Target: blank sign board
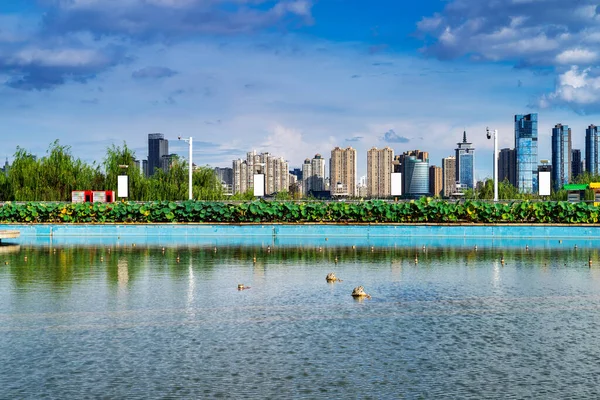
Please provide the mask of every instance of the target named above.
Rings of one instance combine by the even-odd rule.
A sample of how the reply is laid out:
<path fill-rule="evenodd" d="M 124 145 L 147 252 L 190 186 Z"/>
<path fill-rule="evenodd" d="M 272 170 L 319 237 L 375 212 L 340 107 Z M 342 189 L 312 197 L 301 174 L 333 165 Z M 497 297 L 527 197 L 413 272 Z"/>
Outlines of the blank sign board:
<path fill-rule="evenodd" d="M 128 176 L 126 175 L 119 175 L 118 177 L 118 181 L 117 196 L 120 198 L 124 198 L 128 197 Z"/>
<path fill-rule="evenodd" d="M 265 178 L 264 180 L 265 175 L 263 174 L 254 174 L 254 196 L 259 197 L 263 197 L 265 194 Z"/>
<path fill-rule="evenodd" d="M 542 196 L 549 196 L 551 193 L 551 185 L 550 172 L 548 171 L 539 171 L 539 176 L 538 180 L 539 184 L 539 195 Z"/>
<path fill-rule="evenodd" d="M 391 176 L 391 195 L 394 196 L 401 196 L 402 194 L 402 174 L 400 173 L 392 173 Z"/>

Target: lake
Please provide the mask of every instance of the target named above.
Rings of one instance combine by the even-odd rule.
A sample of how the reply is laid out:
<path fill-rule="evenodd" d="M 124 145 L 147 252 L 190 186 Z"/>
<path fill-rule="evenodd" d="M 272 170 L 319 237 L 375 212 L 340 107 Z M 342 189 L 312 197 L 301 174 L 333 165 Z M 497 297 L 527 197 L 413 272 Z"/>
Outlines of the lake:
<path fill-rule="evenodd" d="M 572 242 L 548 246 L 548 241 L 530 245 L 516 241 L 504 246 L 479 246 L 436 239 L 436 246 L 389 241 L 381 245 L 338 240 L 300 240 L 285 246 L 262 240 L 232 245 L 186 242 L 147 243 L 144 238 L 77 240 L 23 240 L 19 246 L 0 246 L 0 399 L 79 398 L 138 399 L 153 398 L 474 398 L 596 398 L 600 397 L 600 255 L 594 246 L 574 246 Z M 358 301 L 351 297 L 352 288 L 362 285 L 373 298 Z M 333 271 L 343 282 L 327 283 L 324 277 Z M 238 292 L 240 282 L 251 288 Z"/>

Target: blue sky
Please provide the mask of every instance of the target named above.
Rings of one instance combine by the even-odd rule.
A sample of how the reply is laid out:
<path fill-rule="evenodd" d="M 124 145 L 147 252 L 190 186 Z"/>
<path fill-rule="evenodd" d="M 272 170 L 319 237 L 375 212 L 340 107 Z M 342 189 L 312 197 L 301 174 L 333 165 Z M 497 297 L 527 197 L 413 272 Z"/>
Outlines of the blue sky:
<path fill-rule="evenodd" d="M 485 126 L 500 130 L 500 147 L 513 146 L 513 114 L 540 113 L 540 158 L 550 158 L 550 128 L 560 122 L 573 128 L 573 147 L 583 149 L 585 126 L 600 123 L 600 71 L 598 67 L 600 30 L 599 2 L 590 0 L 499 0 L 492 2 L 473 0 L 372 1 L 344 0 L 3 0 L 0 4 L 0 101 L 3 133 L 0 155 L 11 157 L 18 145 L 42 156 L 54 139 L 71 146 L 74 155 L 88 161 L 101 160 L 108 145 L 126 143 L 145 159 L 147 133 L 161 132 L 171 139 L 171 151 L 187 155 L 186 144 L 175 140 L 178 135 L 195 137 L 194 162 L 216 166 L 231 166 L 231 161 L 254 149 L 285 157 L 293 168 L 317 152 L 327 156 L 333 146 L 353 146 L 359 151 L 359 176 L 366 173 L 366 150 L 389 145 L 397 153 L 413 149 L 429 150 L 432 164 L 440 165 L 442 157 L 451 155 L 464 130 L 477 147 L 476 174 L 479 179 L 491 175 L 492 142 L 485 139 Z"/>

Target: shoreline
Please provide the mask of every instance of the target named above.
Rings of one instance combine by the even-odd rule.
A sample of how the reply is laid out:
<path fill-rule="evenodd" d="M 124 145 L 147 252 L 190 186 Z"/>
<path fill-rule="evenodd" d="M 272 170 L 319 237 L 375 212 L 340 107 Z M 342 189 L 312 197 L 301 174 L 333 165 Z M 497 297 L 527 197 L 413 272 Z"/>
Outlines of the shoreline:
<path fill-rule="evenodd" d="M 411 224 L 336 223 L 239 223 L 235 224 L 217 223 L 134 223 L 129 224 L 117 223 L 107 223 L 99 224 L 91 223 L 23 224 L 0 224 L 0 230 L 19 230 L 21 237 L 123 236 L 188 237 L 225 237 L 314 238 L 391 238 L 404 239 L 413 237 L 450 238 L 494 238 L 499 239 L 508 238 L 573 239 L 600 240 L 600 224 L 484 224 L 462 223 L 438 224 L 429 223 Z"/>

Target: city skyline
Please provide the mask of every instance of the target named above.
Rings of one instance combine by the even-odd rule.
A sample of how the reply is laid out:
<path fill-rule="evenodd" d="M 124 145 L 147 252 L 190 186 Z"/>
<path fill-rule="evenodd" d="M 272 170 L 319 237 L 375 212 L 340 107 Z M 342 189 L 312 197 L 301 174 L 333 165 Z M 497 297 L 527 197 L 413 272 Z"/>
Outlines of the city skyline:
<path fill-rule="evenodd" d="M 12 157 L 17 145 L 41 156 L 54 138 L 73 147 L 74 154 L 89 162 L 101 160 L 105 147 L 126 141 L 140 159 L 145 156 L 145 137 L 148 132 L 163 132 L 174 153 L 186 157 L 186 145 L 173 140 L 179 135 L 195 137 L 194 158 L 200 165 L 227 166 L 230 159 L 242 157 L 248 148 L 276 153 L 298 167 L 306 156 L 339 146 L 344 148 L 350 145 L 363 155 L 370 147 L 426 148 L 437 165 L 456 141 L 456 134 L 466 129 L 476 150 L 475 179 L 492 175 L 492 144 L 485 139 L 485 126 L 499 130 L 499 148 L 512 147 L 512 114 L 539 113 L 539 158 L 550 159 L 551 127 L 562 120 L 573 129 L 573 147 L 584 149 L 584 140 L 578 133 L 597 120 L 599 92 L 595 68 L 598 54 L 591 40 L 600 29 L 592 1 L 583 0 L 572 6 L 566 2 L 546 1 L 543 7 L 531 8 L 527 2 L 429 1 L 410 3 L 383 1 L 376 8 L 355 0 L 340 3 L 304 0 L 236 1 L 117 1 L 53 2 L 8 0 L 0 3 L 0 17 L 3 23 L 0 98 L 3 102 L 3 156 Z M 358 176 L 366 175 L 366 165 L 360 162 Z"/>

